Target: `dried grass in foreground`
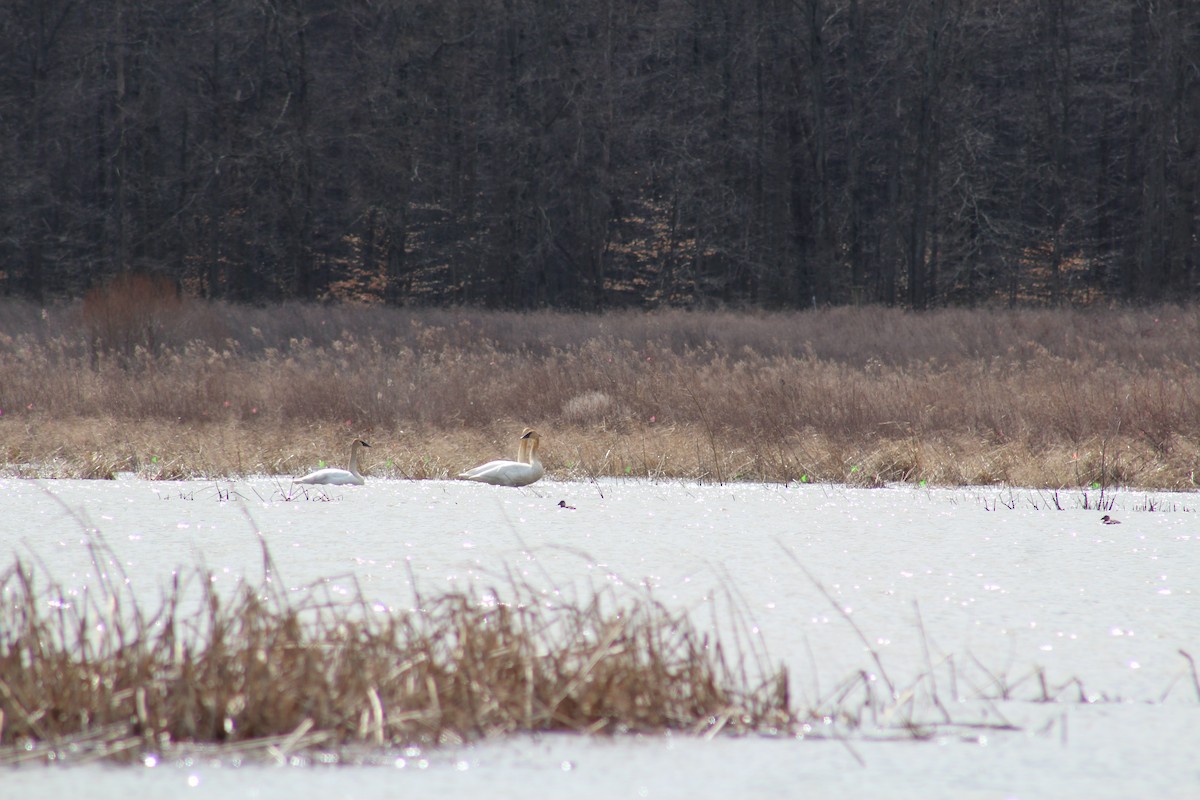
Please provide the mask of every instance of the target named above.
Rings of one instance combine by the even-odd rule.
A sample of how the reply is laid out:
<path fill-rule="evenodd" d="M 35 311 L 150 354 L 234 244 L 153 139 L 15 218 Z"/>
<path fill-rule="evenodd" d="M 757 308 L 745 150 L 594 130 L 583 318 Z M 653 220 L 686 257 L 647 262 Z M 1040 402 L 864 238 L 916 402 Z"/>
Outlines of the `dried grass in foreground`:
<path fill-rule="evenodd" d="M 100 588 L 72 597 L 19 560 L 0 579 L 0 765 L 32 760 L 141 760 L 213 744 L 244 754 L 278 758 L 318 748 L 336 753 L 360 746 L 378 748 L 455 743 L 520 732 L 624 733 L 676 730 L 698 733 L 779 729 L 792 725 L 784 671 L 755 686 L 727 663 L 722 647 L 696 631 L 687 619 L 650 600 L 621 604 L 604 595 L 582 604 L 549 605 L 529 588 L 513 584 L 506 599 L 484 606 L 458 592 L 418 600 L 419 612 L 378 614 L 361 598 L 337 601 L 314 591 L 286 598 L 268 580 L 224 598 L 201 569 L 176 582 L 157 611 L 147 616 L 132 599 L 125 576 L 109 571 Z"/>
<path fill-rule="evenodd" d="M 1078 678 L 1054 680 L 1039 666 L 1018 677 L 986 667 L 973 657 L 934 652 L 915 608 L 926 661 L 907 682 L 896 682 L 868 637 L 823 585 L 788 551 L 785 555 L 849 625 L 869 655 L 869 665 L 794 707 L 785 666 L 773 672 L 744 630 L 734 630 L 735 653 L 646 595 L 621 599 L 607 589 L 583 603 L 549 602 L 531 587 L 512 581 L 506 596 L 484 604 L 460 592 L 416 599 L 416 611 L 381 614 L 360 596 L 338 599 L 319 588 L 283 594 L 265 551 L 266 580 L 224 596 L 214 591 L 211 576 L 200 568 L 179 576 L 150 616 L 135 602 L 128 578 L 100 543 L 92 546 L 102 581 L 74 595 L 20 559 L 0 576 L 0 767 L 26 763 L 155 762 L 194 755 L 285 763 L 371 763 L 398 751 L 528 733 L 619 734 L 677 731 L 704 736 L 753 733 L 840 741 L 861 764 L 853 740 L 921 741 L 948 734 L 972 741 L 983 732 L 1019 731 L 1001 704 L 1124 702 L 1086 689 Z M 1192 655 L 1180 649 L 1188 667 L 1158 700 L 1189 684 L 1200 699 L 1200 681 Z M 733 615 L 750 627 L 744 608 Z"/>

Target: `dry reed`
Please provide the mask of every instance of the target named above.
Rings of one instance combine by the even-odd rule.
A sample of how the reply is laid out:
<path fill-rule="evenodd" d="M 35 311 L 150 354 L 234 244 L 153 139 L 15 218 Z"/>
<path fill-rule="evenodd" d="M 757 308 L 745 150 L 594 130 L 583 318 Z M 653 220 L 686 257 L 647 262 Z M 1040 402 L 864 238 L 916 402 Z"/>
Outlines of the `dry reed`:
<path fill-rule="evenodd" d="M 75 598 L 20 560 L 0 580 L 0 764 L 67 756 L 115 759 L 147 758 L 214 743 L 270 757 L 320 748 L 336 754 L 359 744 L 380 749 L 462 742 L 518 732 L 618 733 L 675 730 L 697 733 L 787 729 L 791 722 L 784 671 L 749 687 L 741 670 L 726 663 L 722 647 L 649 597 L 621 604 L 608 594 L 551 608 L 529 588 L 513 584 L 507 598 L 483 605 L 459 593 L 417 598 L 416 611 L 378 614 L 362 599 L 334 599 L 316 589 L 300 597 L 279 593 L 270 581 L 222 597 L 201 569 L 177 579 L 153 614 L 136 605 L 125 579 L 112 564 L 99 584 Z"/>
<path fill-rule="evenodd" d="M 83 304 L 35 308 L 16 300 L 0 303 L 0 454 L 8 474 L 101 477 L 128 470 L 153 478 L 295 473 L 341 453 L 353 436 L 366 436 L 376 448 L 367 473 L 378 477 L 439 478 L 513 448 L 511 441 L 525 424 L 546 432 L 543 458 L 552 477 L 619 475 L 708 480 L 822 481 L 869 485 L 895 481 L 1049 487 L 1118 486 L 1195 489 L 1200 454 L 1200 309 L 1174 307 L 1045 311 L 949 310 L 918 314 L 886 309 L 834 309 L 784 314 L 709 312 L 614 313 L 599 316 L 293 305 L 263 310 L 168 297 L 160 302 L 171 314 L 119 316 L 125 304 L 107 303 L 101 326 Z"/>
<path fill-rule="evenodd" d="M 322 582 L 305 591 L 284 590 L 264 546 L 264 581 L 219 594 L 204 569 L 178 570 L 155 610 L 138 603 L 132 583 L 95 534 L 90 535 L 99 579 L 84 592 L 73 594 L 21 559 L 0 575 L 0 766 L 25 762 L 154 761 L 202 752 L 243 760 L 348 762 L 416 747 L 456 744 L 512 734 L 559 732 L 593 735 L 675 731 L 704 736 L 752 733 L 841 740 L 851 733 L 868 738 L 924 739 L 946 731 L 1017 730 L 999 708 L 999 701 L 1094 703 L 1111 699 L 1085 690 L 1077 678 L 1053 684 L 1041 667 L 1015 679 L 968 659 L 933 653 L 917 608 L 917 631 L 924 646 L 925 666 L 908 684 L 896 683 L 866 633 L 790 552 L 786 554 L 859 638 L 872 663 L 795 708 L 786 667 L 768 668 L 766 655 L 738 625 L 751 624 L 730 595 L 734 651 L 644 593 L 619 597 L 609 588 L 577 603 L 560 597 L 551 605 L 533 588 L 511 580 L 507 592 L 491 591 L 486 602 L 455 592 L 432 597 L 416 595 L 412 611 L 380 612 L 361 595 L 333 597 Z M 1183 650 L 1198 695 L 1200 691 L 1192 658 Z"/>

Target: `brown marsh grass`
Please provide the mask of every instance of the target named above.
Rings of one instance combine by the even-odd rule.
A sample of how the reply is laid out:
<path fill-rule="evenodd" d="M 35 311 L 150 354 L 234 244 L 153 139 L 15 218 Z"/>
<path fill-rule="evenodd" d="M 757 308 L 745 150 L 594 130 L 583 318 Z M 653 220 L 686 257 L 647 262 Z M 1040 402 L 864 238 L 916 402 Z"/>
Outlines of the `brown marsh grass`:
<path fill-rule="evenodd" d="M 128 760 L 216 744 L 232 751 L 278 758 L 318 748 L 336 754 L 358 745 L 378 749 L 457 743 L 519 732 L 612 733 L 678 731 L 705 733 L 786 730 L 792 723 L 785 670 L 751 686 L 739 658 L 728 661 L 722 646 L 649 597 L 620 604 L 606 592 L 583 602 L 551 606 L 533 590 L 514 583 L 507 595 L 486 606 L 459 593 L 417 598 L 415 611 L 380 614 L 362 598 L 335 599 L 318 589 L 285 595 L 269 579 L 228 596 L 217 594 L 203 570 L 181 571 L 158 609 L 149 612 L 135 603 L 126 578 L 112 562 L 98 585 L 74 597 L 21 560 L 0 576 L 0 764 L 63 758 Z"/>
<path fill-rule="evenodd" d="M 18 559 L 0 575 L 0 766 L 29 762 L 154 761 L 206 752 L 220 758 L 298 763 L 368 763 L 394 752 L 521 734 L 556 732 L 597 735 L 677 731 L 691 735 L 749 734 L 838 739 L 858 758 L 846 736 L 923 741 L 940 733 L 1019 730 L 1001 711 L 998 702 L 1089 703 L 1120 700 L 1087 691 L 1077 678 L 1054 683 L 1040 667 L 1014 679 L 973 659 L 933 653 L 916 610 L 926 661 L 908 684 L 897 683 L 868 637 L 832 594 L 790 553 L 785 553 L 859 638 L 872 664 L 795 706 L 787 666 L 772 668 L 736 598 L 724 591 L 731 608 L 733 650 L 644 592 L 618 598 L 610 587 L 579 601 L 556 594 L 556 601 L 513 579 L 486 604 L 457 591 L 429 597 L 416 593 L 412 610 L 381 612 L 362 595 L 334 597 L 323 583 L 302 591 L 284 589 L 264 545 L 264 580 L 220 593 L 205 569 L 177 569 L 157 608 L 149 608 L 95 532 L 90 542 L 100 578 L 84 592 L 68 592 L 32 563 Z M 1183 650 L 1197 698 L 1200 690 L 1193 658 Z"/>
<path fill-rule="evenodd" d="M 723 312 L 616 312 L 600 315 L 301 305 L 254 308 L 180 299 L 166 290 L 152 314 L 154 287 L 139 286 L 145 295 L 137 313 L 117 302 L 34 307 L 20 301 L 0 302 L 0 454 L 6 474 L 104 478 L 122 470 L 160 478 L 295 474 L 342 455 L 347 442 L 360 435 L 373 443 L 365 474 L 378 477 L 441 478 L 511 450 L 525 424 L 544 432 L 543 459 L 552 477 L 633 476 L 721 481 L 740 480 L 842 482 L 861 485 L 898 481 L 948 485 L 1001 484 L 1037 487 L 1118 486 L 1192 490 L 1200 463 L 1200 308 L 1178 307 L 1041 310 L 946 310 L 917 314 L 885 308 L 840 308 L 781 314 Z"/>

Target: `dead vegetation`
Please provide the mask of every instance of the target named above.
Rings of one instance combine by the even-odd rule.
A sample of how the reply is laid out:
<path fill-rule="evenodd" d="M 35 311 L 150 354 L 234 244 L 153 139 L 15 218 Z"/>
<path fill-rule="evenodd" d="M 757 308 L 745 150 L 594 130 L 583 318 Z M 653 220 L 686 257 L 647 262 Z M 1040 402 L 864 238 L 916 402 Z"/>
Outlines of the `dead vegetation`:
<path fill-rule="evenodd" d="M 875 645 L 834 596 L 789 551 L 785 554 L 861 642 L 867 663 L 863 668 L 804 701 L 794 698 L 787 666 L 770 668 L 767 654 L 744 629 L 732 631 L 733 650 L 644 593 L 617 596 L 610 588 L 574 602 L 555 592 L 555 601 L 516 581 L 482 600 L 457 592 L 415 598 L 411 611 L 384 610 L 361 595 L 333 597 L 324 584 L 286 591 L 264 546 L 264 579 L 220 594 L 204 569 L 178 570 L 156 609 L 137 602 L 133 583 L 94 533 L 89 535 L 98 578 L 84 592 L 68 592 L 33 564 L 18 559 L 0 577 L 0 766 L 32 762 L 78 763 L 97 760 L 150 763 L 202 752 L 242 760 L 343 763 L 509 735 L 554 732 L 590 735 L 676 732 L 704 736 L 739 734 L 838 739 L 854 754 L 853 738 L 923 740 L 939 735 L 973 737 L 987 731 L 1019 730 L 1000 704 L 1124 702 L 1086 688 L 1079 679 L 1053 680 L 1041 666 L 1015 677 L 988 668 L 970 654 L 938 654 L 926 636 L 919 607 L 913 608 L 925 662 L 903 684 L 893 677 Z M 1200 692 L 1194 659 L 1180 649 L 1187 666 L 1158 702 L 1176 690 Z M 744 609 L 734 607 L 729 619 L 748 624 Z"/>
<path fill-rule="evenodd" d="M 228 596 L 217 594 L 204 571 L 182 572 L 157 609 L 149 613 L 135 602 L 126 576 L 94 545 L 108 569 L 89 591 L 73 596 L 19 560 L 0 579 L 0 764 L 72 753 L 88 758 L 131 759 L 214 743 L 272 756 L 322 747 L 334 752 L 359 744 L 377 748 L 435 745 L 510 734 L 554 731 L 600 734 L 673 730 L 714 735 L 720 731 L 787 730 L 792 722 L 785 670 L 752 685 L 739 658 L 696 630 L 687 619 L 645 596 L 625 603 L 606 593 L 578 603 L 549 604 L 526 587 L 514 585 L 485 604 L 459 593 L 417 598 L 414 611 L 390 613 L 371 608 L 364 598 L 335 599 L 318 589 L 285 595 L 270 578 Z"/>
<path fill-rule="evenodd" d="M 707 312 L 616 313 L 594 316 L 333 306 L 292 306 L 258 309 L 179 299 L 169 294 L 154 318 L 97 294 L 87 304 L 34 309 L 15 300 L 0 304 L 0 454 L 6 474 L 104 478 L 125 470 L 153 478 L 294 474 L 336 455 L 357 435 L 379 447 L 367 469 L 374 477 L 439 478 L 511 448 L 511 440 L 526 424 L 548 432 L 542 459 L 554 477 L 629 476 L 702 480 L 812 481 L 870 485 L 896 481 L 941 484 L 1003 484 L 1050 488 L 1123 485 L 1167 489 L 1195 489 L 1200 442 L 1200 309 L 1174 307 L 1045 311 L 949 310 L 917 315 L 891 309 L 834 309 L 782 314 Z"/>

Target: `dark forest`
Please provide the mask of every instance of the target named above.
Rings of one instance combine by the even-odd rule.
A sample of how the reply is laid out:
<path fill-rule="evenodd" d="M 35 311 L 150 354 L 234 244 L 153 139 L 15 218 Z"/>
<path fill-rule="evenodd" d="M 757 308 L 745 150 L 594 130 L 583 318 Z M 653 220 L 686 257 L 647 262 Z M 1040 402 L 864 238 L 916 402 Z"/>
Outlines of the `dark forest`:
<path fill-rule="evenodd" d="M 112 276 L 133 272 L 165 276 L 190 295 L 241 302 L 356 300 L 399 305 L 464 305 L 508 309 L 730 306 L 774 309 L 866 303 L 905 307 L 1183 301 L 1200 295 L 1198 208 L 1200 158 L 1200 3 L 1190 0 L 336 0 L 8 0 L 0 5 L 0 294 L 41 300 L 76 297 Z"/>

